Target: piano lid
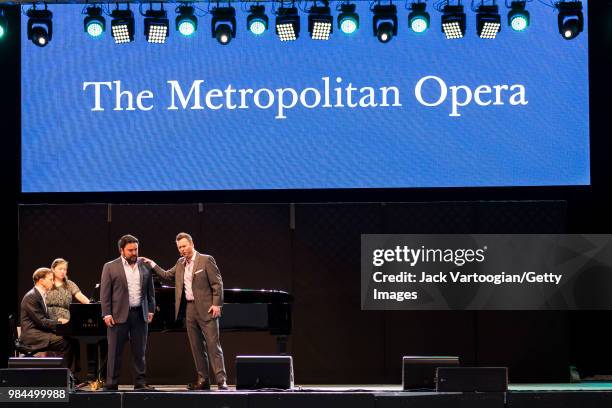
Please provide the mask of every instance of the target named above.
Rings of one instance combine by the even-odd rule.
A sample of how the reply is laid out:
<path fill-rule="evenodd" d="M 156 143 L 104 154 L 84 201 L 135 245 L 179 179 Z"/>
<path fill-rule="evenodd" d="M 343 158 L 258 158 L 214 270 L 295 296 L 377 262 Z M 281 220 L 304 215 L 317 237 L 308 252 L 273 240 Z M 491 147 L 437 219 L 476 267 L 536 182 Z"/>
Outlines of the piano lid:
<path fill-rule="evenodd" d="M 227 303 L 293 303 L 294 298 L 290 293 L 279 290 L 257 289 L 249 289 L 234 288 L 230 289 L 224 289 L 224 302 Z"/>
<path fill-rule="evenodd" d="M 286 303 L 293 303 L 294 299 L 293 295 L 287 292 L 279 290 L 259 289 L 230 288 L 232 289 L 224 289 L 224 303 L 269 303 L 273 304 Z M 165 291 L 170 290 L 174 291 L 175 287 L 170 285 L 163 284 L 157 287 L 156 286 L 156 291 Z"/>

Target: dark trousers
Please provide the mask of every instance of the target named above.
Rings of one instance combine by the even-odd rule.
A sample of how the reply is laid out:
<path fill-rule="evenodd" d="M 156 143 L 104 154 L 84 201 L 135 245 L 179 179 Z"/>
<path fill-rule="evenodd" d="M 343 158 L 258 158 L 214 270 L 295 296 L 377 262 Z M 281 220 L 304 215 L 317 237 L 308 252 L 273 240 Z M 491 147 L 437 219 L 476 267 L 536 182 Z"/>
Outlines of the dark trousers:
<path fill-rule="evenodd" d="M 62 365 L 67 368 L 72 368 L 72 365 L 74 357 L 74 353 L 72 343 L 72 341 L 60 336 L 55 335 L 51 335 L 47 349 L 47 350 L 61 352 L 63 356 L 63 361 Z"/>
<path fill-rule="evenodd" d="M 199 315 L 193 303 L 187 303 L 186 310 L 186 329 L 199 381 L 208 378 L 217 383 L 225 382 L 227 377 L 224 364 L 223 352 L 220 344 L 218 319 L 206 320 Z M 209 375 L 209 358 L 212 369 L 212 376 Z"/>
<path fill-rule="evenodd" d="M 141 307 L 130 308 L 127 321 L 121 324 L 116 324 L 112 327 L 107 327 L 108 352 L 106 385 L 111 386 L 118 385 L 121 367 L 123 349 L 126 341 L 129 340 L 132 354 L 136 385 L 144 385 L 146 382 L 146 362 L 145 358 L 148 330 L 147 322 L 143 318 L 143 312 Z"/>

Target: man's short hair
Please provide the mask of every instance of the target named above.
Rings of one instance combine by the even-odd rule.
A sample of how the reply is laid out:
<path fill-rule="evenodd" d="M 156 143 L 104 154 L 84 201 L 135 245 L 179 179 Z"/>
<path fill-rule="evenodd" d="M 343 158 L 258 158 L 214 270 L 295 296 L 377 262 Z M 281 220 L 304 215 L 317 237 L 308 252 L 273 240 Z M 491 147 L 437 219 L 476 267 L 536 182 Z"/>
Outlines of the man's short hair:
<path fill-rule="evenodd" d="M 36 269 L 36 270 L 33 274 L 32 278 L 34 283 L 36 283 L 40 280 L 44 278 L 49 274 L 53 274 L 52 270 L 50 268 L 43 267 Z"/>
<path fill-rule="evenodd" d="M 134 243 L 138 244 L 139 240 L 135 237 L 131 235 L 128 234 L 121 237 L 118 242 L 118 246 L 120 251 L 124 249 L 127 244 Z"/>
<path fill-rule="evenodd" d="M 191 245 L 192 243 L 193 245 L 193 240 L 191 235 L 187 233 L 183 232 L 180 233 L 176 235 L 176 242 L 180 241 L 182 239 L 187 239 Z"/>

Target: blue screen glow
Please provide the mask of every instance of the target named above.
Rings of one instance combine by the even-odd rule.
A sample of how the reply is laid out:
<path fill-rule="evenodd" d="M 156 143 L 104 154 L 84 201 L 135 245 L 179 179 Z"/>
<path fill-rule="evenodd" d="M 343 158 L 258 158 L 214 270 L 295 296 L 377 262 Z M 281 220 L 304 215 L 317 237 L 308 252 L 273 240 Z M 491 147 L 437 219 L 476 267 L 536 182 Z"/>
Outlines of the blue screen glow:
<path fill-rule="evenodd" d="M 228 45 L 221 45 L 211 34 L 211 15 L 198 16 L 198 31 L 187 39 L 174 30 L 175 12 L 169 9 L 170 33 L 165 44 L 148 44 L 143 33 L 143 19 L 135 6 L 135 42 L 116 46 L 110 33 L 111 17 L 105 14 L 107 29 L 100 39 L 92 39 L 83 29 L 82 5 L 53 5 L 53 40 L 44 48 L 34 46 L 26 37 L 27 16 L 22 18 L 22 192 L 70 192 L 263 189 L 460 187 L 589 185 L 590 181 L 587 26 L 585 5 L 585 31 L 569 42 L 558 33 L 556 10 L 537 2 L 527 3 L 531 17 L 528 29 L 517 33 L 507 26 L 506 9 L 500 4 L 502 29 L 495 40 L 480 39 L 476 33 L 476 15 L 466 6 L 467 30 L 465 38 L 447 41 L 440 28 L 441 14 L 429 5 L 430 28 L 420 35 L 408 28 L 408 9 L 398 6 L 398 35 L 384 45 L 374 36 L 367 2 L 357 2 L 360 26 L 353 35 L 346 36 L 337 28 L 335 3 L 331 3 L 335 29 L 327 42 L 309 38 L 307 15 L 301 11 L 301 31 L 297 41 L 281 42 L 274 32 L 275 17 L 266 3 L 269 26 L 264 34 L 256 37 L 246 29 L 247 13 L 236 3 L 237 34 Z"/>

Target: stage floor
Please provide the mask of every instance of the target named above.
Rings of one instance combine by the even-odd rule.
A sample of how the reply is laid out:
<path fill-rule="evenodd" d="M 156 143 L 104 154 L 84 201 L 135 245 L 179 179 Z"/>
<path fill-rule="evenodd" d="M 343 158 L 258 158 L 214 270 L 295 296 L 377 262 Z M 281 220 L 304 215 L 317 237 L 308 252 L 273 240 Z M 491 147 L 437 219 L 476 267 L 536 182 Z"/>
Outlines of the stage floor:
<path fill-rule="evenodd" d="M 608 381 L 585 381 L 577 383 L 564 383 L 556 384 L 552 383 L 532 384 L 509 384 L 509 391 L 612 391 L 612 382 Z"/>
<path fill-rule="evenodd" d="M 608 381 L 584 381 L 577 383 L 543 383 L 521 384 L 509 384 L 508 388 L 508 392 L 526 392 L 563 391 L 612 391 L 612 382 Z M 380 385 L 364 384 L 342 385 L 327 385 L 311 384 L 309 385 L 296 385 L 292 390 L 275 390 L 271 392 L 321 392 L 325 393 L 350 392 L 382 393 L 387 392 L 404 392 L 401 385 L 394 384 Z M 186 385 L 152 385 L 160 392 L 194 392 L 186 390 Z M 236 390 L 234 386 L 230 385 L 228 391 L 217 391 L 213 384 L 211 391 L 206 392 L 264 392 L 257 390 Z M 119 392 L 133 391 L 133 385 L 120 385 Z M 104 392 L 101 390 L 92 391 L 87 386 L 78 390 L 78 392 Z M 406 393 L 411 394 L 415 392 L 433 392 L 436 390 L 424 390 L 406 391 Z"/>
<path fill-rule="evenodd" d="M 438 393 L 431 391 L 402 391 L 400 385 L 365 385 L 361 384 L 341 385 L 299 385 L 291 390 L 235 390 L 233 386 L 229 391 L 218 391 L 214 389 L 210 391 L 187 391 L 183 385 L 155 385 L 157 392 L 134 391 L 131 386 L 121 386 L 119 390 L 114 392 L 81 390 L 70 393 L 68 402 L 48 402 L 43 405 L 48 408 L 267 408 L 608 408 L 612 407 L 612 382 L 588 382 L 565 384 L 512 384 L 508 392 L 486 393 Z M 38 403 L 10 402 L 1 404 L 3 408 L 26 408 L 44 406 Z"/>

